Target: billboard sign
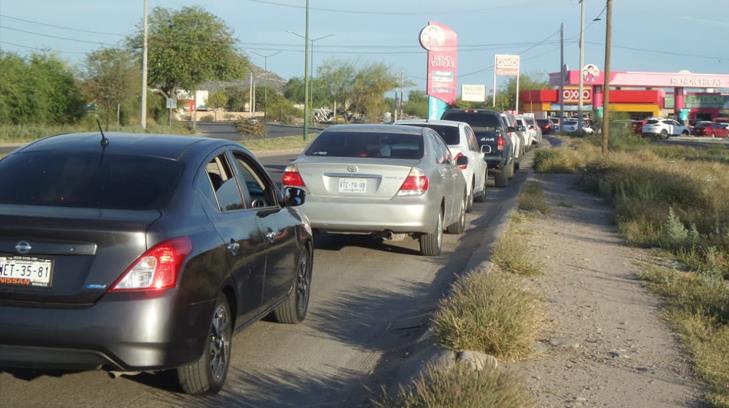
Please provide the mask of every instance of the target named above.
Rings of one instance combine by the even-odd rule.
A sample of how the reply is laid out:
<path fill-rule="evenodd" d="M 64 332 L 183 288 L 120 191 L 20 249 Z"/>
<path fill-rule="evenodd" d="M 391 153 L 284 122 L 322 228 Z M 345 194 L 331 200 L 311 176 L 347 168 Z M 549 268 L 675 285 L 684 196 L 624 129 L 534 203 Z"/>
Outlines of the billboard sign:
<path fill-rule="evenodd" d="M 429 119 L 435 119 L 432 115 L 437 115 L 446 106 L 455 102 L 457 95 L 457 34 L 447 26 L 435 22 L 431 22 L 422 29 L 419 36 L 421 46 L 427 50 L 427 93 L 429 97 Z M 430 98 L 437 98 L 440 102 L 430 100 Z"/>
<path fill-rule="evenodd" d="M 518 76 L 520 72 L 520 55 L 501 55 L 497 54 L 495 57 L 495 75 L 500 76 Z"/>
<path fill-rule="evenodd" d="M 563 100 L 565 104 L 579 104 L 579 87 L 565 87 L 563 91 Z M 583 90 L 583 103 L 592 104 L 592 87 L 584 87 Z"/>
<path fill-rule="evenodd" d="M 461 100 L 469 102 L 485 102 L 486 92 L 486 85 L 467 84 L 463 84 L 461 91 Z"/>

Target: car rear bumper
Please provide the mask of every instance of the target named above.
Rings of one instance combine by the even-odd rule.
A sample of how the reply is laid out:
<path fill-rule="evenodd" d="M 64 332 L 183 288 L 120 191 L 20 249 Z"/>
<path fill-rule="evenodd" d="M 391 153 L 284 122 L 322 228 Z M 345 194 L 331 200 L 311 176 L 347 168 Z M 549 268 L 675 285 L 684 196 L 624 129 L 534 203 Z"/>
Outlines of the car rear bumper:
<path fill-rule="evenodd" d="M 438 211 L 440 211 L 439 203 L 431 204 L 426 196 L 414 197 L 398 197 L 394 199 L 379 201 L 375 200 L 359 201 L 307 196 L 306 202 L 301 208 L 309 220 L 312 228 L 328 231 L 355 232 L 373 232 L 390 231 L 398 233 L 429 233 L 435 229 Z"/>
<path fill-rule="evenodd" d="M 179 308 L 175 289 L 153 297 L 147 295 L 127 293 L 108 294 L 95 304 L 85 307 L 40 307 L 21 305 L 0 305 L 0 367 L 71 369 L 95 369 L 102 368 L 125 371 L 139 371 L 178 367 L 199 357 L 207 334 L 214 301 L 206 301 Z"/>

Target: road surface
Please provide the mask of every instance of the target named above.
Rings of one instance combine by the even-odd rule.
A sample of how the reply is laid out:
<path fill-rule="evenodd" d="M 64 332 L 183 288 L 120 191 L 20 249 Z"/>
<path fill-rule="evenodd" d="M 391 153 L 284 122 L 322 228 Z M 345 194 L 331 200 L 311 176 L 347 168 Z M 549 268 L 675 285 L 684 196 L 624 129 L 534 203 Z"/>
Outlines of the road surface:
<path fill-rule="evenodd" d="M 0 404 L 4 407 L 147 407 L 170 406 L 215 407 L 229 406 L 252 407 L 354 407 L 367 405 L 382 383 L 392 384 L 397 376 L 397 368 L 412 344 L 427 328 L 428 316 L 457 273 L 463 270 L 472 255 L 484 259 L 488 254 L 475 252 L 482 242 L 494 239 L 494 219 L 514 205 L 518 185 L 525 177 L 522 172 L 507 189 L 489 188 L 486 203 L 476 203 L 474 212 L 468 215 L 468 230 L 462 235 L 445 235 L 443 257 L 424 257 L 419 255 L 417 241 L 409 239 L 400 242 L 378 243 L 366 236 L 322 235 L 316 241 L 311 307 L 307 320 L 301 325 L 285 325 L 264 321 L 254 324 L 234 337 L 231 367 L 226 386 L 219 396 L 197 399 L 181 394 L 173 373 L 145 374 L 114 379 L 104 372 L 42 372 L 26 370 L 0 370 Z M 265 162 L 275 178 L 293 156 L 265 157 Z"/>

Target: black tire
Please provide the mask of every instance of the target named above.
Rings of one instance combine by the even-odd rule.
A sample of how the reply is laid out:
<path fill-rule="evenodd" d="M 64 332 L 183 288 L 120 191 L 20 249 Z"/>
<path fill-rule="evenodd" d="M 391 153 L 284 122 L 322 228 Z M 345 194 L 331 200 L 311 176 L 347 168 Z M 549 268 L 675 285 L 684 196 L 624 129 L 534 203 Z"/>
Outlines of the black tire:
<path fill-rule="evenodd" d="M 506 167 L 502 167 L 499 171 L 496 172 L 494 178 L 496 188 L 497 187 L 507 187 L 509 178 L 507 172 Z"/>
<path fill-rule="evenodd" d="M 691 134 L 687 131 L 689 130 L 685 130 L 682 132 L 682 136 L 688 136 Z"/>
<path fill-rule="evenodd" d="M 463 198 L 459 207 L 459 214 L 458 219 L 455 223 L 448 226 L 447 229 L 447 233 L 452 234 L 461 234 L 465 230 L 466 220 L 466 203 L 467 197 L 465 191 L 463 197 Z"/>
<path fill-rule="evenodd" d="M 665 129 L 660 132 L 660 137 L 663 141 L 664 140 L 668 139 L 668 133 Z"/>
<path fill-rule="evenodd" d="M 472 180 L 470 193 L 467 199 L 466 212 L 469 213 L 473 210 L 473 206 L 475 199 L 475 178 Z"/>
<path fill-rule="evenodd" d="M 216 300 L 210 325 L 203 352 L 200 358 L 177 369 L 178 380 L 185 393 L 195 395 L 218 393 L 222 388 L 226 380 L 230 359 L 233 320 L 228 300 L 222 292 Z"/>
<path fill-rule="evenodd" d="M 515 173 L 515 169 L 518 165 L 518 161 L 512 161 L 505 169 L 508 179 L 512 179 Z"/>
<path fill-rule="evenodd" d="M 443 226 L 443 214 L 441 210 L 438 215 L 435 230 L 431 233 L 419 235 L 420 252 L 424 256 L 440 256 L 442 248 Z"/>
<path fill-rule="evenodd" d="M 305 320 L 308 309 L 310 297 L 313 266 L 313 258 L 310 246 L 306 245 L 302 250 L 297 261 L 297 274 L 292 288 L 286 300 L 273 311 L 273 318 L 277 323 L 292 324 L 297 324 Z"/>
<path fill-rule="evenodd" d="M 485 202 L 486 200 L 486 182 L 488 179 L 488 170 L 487 170 L 483 177 L 484 177 L 483 182 L 482 190 L 478 195 L 474 196 L 474 201 L 477 202 Z"/>

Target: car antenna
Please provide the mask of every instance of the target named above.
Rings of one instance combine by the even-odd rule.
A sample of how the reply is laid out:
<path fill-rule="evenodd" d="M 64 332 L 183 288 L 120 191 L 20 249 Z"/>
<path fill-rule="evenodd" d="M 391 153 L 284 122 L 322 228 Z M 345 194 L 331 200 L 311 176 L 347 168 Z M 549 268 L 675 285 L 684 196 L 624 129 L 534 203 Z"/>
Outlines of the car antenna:
<path fill-rule="evenodd" d="M 110 142 L 108 138 L 106 138 L 99 120 L 97 116 L 96 121 L 101 134 L 101 146 L 104 147 L 108 146 Z"/>

